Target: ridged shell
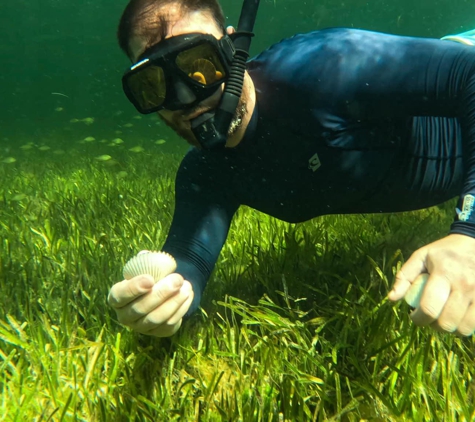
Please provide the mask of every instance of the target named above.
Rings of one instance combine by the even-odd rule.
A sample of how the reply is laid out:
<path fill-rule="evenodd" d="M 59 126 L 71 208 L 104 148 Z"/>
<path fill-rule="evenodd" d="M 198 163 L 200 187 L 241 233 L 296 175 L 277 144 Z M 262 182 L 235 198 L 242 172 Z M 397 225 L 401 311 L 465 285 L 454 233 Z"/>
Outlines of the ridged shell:
<path fill-rule="evenodd" d="M 412 284 L 405 296 L 405 300 L 411 307 L 415 308 L 419 307 L 423 291 L 430 274 L 424 273 L 420 274 Z"/>
<path fill-rule="evenodd" d="M 177 264 L 174 258 L 166 252 L 143 251 L 129 260 L 124 266 L 123 273 L 124 278 L 128 280 L 138 275 L 147 274 L 151 275 L 154 279 L 155 283 L 157 282 L 166 276 L 176 271 Z"/>
<path fill-rule="evenodd" d="M 204 59 L 198 59 L 193 62 L 191 73 L 193 74 L 197 72 L 201 73 L 205 78 L 204 84 L 208 84 L 213 83 L 216 79 L 216 68 L 210 60 Z"/>

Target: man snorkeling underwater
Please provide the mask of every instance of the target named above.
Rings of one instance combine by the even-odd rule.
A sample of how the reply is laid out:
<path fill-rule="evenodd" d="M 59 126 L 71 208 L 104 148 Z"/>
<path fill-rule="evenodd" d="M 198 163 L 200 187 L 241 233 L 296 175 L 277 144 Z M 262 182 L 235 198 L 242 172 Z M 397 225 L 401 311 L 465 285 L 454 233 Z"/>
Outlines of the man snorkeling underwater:
<path fill-rule="evenodd" d="M 227 235 L 234 213 L 243 204 L 287 222 L 300 222 L 327 214 L 397 212 L 426 208 L 459 196 L 456 216 L 447 236 L 415 251 L 399 272 L 388 299 L 395 301 L 402 299 L 420 273 L 430 273 L 418 308 L 410 315 L 416 325 L 431 325 L 435 330 L 469 336 L 475 331 L 475 89 L 475 49 L 470 34 L 455 36 L 451 41 L 398 36 L 355 29 L 335 28 L 298 35 L 281 41 L 248 62 L 233 107 L 222 99 L 235 87 L 237 37 L 233 28 L 224 29 L 224 16 L 217 0 L 130 0 L 119 25 L 119 43 L 134 64 L 124 75 L 123 84 L 127 97 L 142 114 L 155 112 L 193 147 L 185 156 L 176 175 L 175 213 L 163 250 L 176 258 L 178 270 L 155 284 L 147 274 L 117 283 L 111 288 L 108 300 L 117 313 L 120 322 L 141 333 L 163 337 L 176 333 L 184 317 L 195 311 Z"/>

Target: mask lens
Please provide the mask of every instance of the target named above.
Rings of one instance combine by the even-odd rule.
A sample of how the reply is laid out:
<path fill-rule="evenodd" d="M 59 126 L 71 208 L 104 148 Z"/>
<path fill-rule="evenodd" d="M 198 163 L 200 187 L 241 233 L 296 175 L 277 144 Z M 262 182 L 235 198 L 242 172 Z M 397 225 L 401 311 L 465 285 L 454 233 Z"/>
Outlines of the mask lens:
<path fill-rule="evenodd" d="M 163 69 L 161 67 L 152 65 L 145 68 L 129 76 L 127 82 L 129 89 L 136 101 L 140 106 L 142 110 L 148 110 L 162 105 L 165 100 L 166 92 L 166 83 Z"/>
<path fill-rule="evenodd" d="M 219 81 L 226 76 L 225 69 L 218 53 L 212 45 L 205 43 L 179 53 L 176 58 L 176 66 L 190 78 L 196 81 L 202 85 L 207 86 Z"/>

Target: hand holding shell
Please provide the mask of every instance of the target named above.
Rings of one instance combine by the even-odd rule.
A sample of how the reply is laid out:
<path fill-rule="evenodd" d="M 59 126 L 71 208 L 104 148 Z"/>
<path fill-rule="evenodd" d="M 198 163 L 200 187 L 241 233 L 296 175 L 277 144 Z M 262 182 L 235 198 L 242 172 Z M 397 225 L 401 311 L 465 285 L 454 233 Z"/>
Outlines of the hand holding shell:
<path fill-rule="evenodd" d="M 125 265 L 123 271 L 123 275 L 126 280 L 128 280 L 138 275 L 147 274 L 151 275 L 156 283 L 160 280 L 168 275 L 173 273 L 176 271 L 177 265 L 175 259 L 167 253 L 158 251 L 141 251 L 134 257 L 129 260 Z"/>

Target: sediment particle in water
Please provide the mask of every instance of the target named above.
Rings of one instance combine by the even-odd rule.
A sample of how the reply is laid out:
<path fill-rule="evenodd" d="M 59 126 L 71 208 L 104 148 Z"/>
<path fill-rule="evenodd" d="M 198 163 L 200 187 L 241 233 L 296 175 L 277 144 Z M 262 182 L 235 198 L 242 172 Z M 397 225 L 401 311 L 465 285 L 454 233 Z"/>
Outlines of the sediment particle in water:
<path fill-rule="evenodd" d="M 139 153 L 145 151 L 143 147 L 139 146 L 135 146 L 137 147 L 130 148 L 129 151 L 136 153 Z"/>
<path fill-rule="evenodd" d="M 107 154 L 103 155 L 102 155 L 95 157 L 95 160 L 100 161 L 108 161 L 112 159 L 113 158 L 109 155 L 105 155 Z"/>

